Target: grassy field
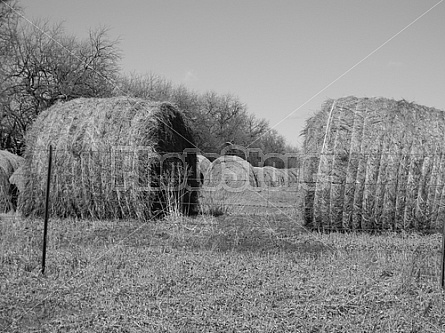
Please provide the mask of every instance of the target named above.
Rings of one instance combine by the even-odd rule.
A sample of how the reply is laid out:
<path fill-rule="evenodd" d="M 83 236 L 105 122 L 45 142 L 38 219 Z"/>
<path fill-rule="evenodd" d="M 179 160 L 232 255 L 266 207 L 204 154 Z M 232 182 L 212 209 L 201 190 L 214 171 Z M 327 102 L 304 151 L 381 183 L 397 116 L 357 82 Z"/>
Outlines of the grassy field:
<path fill-rule="evenodd" d="M 301 226 L 301 217 L 297 209 L 272 209 L 273 205 L 286 206 L 286 194 L 269 193 L 265 209 L 255 207 L 263 205 L 255 192 L 234 197 L 207 198 L 207 210 L 222 213 L 218 217 L 203 215 L 193 218 L 177 216 L 154 222 L 110 221 L 50 220 L 46 276 L 39 275 L 43 224 L 42 220 L 26 220 L 2 217 L 0 223 L 0 332 L 445 332 L 445 296 L 439 285 L 441 234 L 423 235 L 405 233 L 376 235 L 360 234 L 322 234 L 305 231 Z M 229 205 L 231 200 L 239 206 Z"/>
<path fill-rule="evenodd" d="M 289 219 L 296 217 L 301 218 L 299 209 L 301 197 L 299 189 L 296 185 L 291 187 L 261 188 L 254 188 L 252 187 L 248 190 L 238 192 L 218 189 L 217 191 L 213 190 L 201 191 L 200 203 L 204 212 L 217 216 L 218 212 L 231 214 L 254 215 L 289 215 Z"/>

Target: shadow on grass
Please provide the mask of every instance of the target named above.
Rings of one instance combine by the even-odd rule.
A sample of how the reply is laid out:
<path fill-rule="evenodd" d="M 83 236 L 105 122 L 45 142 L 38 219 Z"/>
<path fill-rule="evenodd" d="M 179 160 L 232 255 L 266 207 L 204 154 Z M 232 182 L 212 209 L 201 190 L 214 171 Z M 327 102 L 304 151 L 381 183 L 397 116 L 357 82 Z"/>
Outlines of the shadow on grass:
<path fill-rule="evenodd" d="M 283 252 L 289 252 L 318 257 L 324 253 L 331 252 L 331 250 L 320 242 L 296 241 L 292 241 L 280 238 L 276 236 L 257 230 L 251 230 L 245 233 L 244 232 L 224 233 L 210 236 L 202 246 L 204 249 L 221 252 L 228 252 L 232 251 L 237 252 L 249 252 L 269 254 L 273 254 Z"/>
<path fill-rule="evenodd" d="M 324 253 L 333 251 L 332 249 L 317 240 L 304 237 L 300 239 L 299 236 L 306 233 L 299 224 L 286 217 L 266 216 L 251 217 L 243 215 L 223 215 L 225 216 L 213 217 L 203 216 L 196 218 L 169 219 L 155 223 L 116 225 L 112 227 L 98 228 L 94 230 L 80 240 L 83 244 L 92 244 L 100 246 L 120 243 L 122 246 L 161 248 L 166 252 L 170 249 L 192 251 L 237 252 L 246 252 L 264 254 L 287 252 L 293 252 L 303 255 L 308 255 L 317 257 Z"/>
<path fill-rule="evenodd" d="M 221 216 L 217 218 L 213 218 L 213 223 L 210 223 L 211 228 L 184 228 L 178 232 L 169 234 L 165 238 L 168 244 L 173 248 L 179 248 L 193 250 L 207 250 L 218 252 L 246 252 L 263 254 L 267 254 L 285 252 L 294 252 L 303 255 L 309 255 L 317 257 L 324 253 L 333 251 L 332 249 L 320 242 L 313 239 L 309 241 L 306 236 L 302 238 L 298 237 L 305 233 L 303 229 L 294 221 L 272 218 L 263 216 L 254 218 L 241 215 L 239 216 Z"/>
<path fill-rule="evenodd" d="M 84 221 L 68 220 L 52 221 L 48 241 L 50 256 L 54 252 L 59 252 L 73 269 L 78 266 L 76 259 L 80 254 L 70 255 L 66 254 L 83 249 L 89 253 L 93 251 L 99 253 L 107 251 L 115 246 L 137 249 L 150 249 L 156 252 L 183 251 L 199 251 L 251 253 L 262 254 L 293 253 L 300 256 L 309 256 L 317 258 L 321 255 L 333 251 L 329 247 L 307 235 L 298 223 L 287 216 L 261 216 L 225 215 L 220 217 L 202 216 L 194 218 L 172 218 L 160 221 L 139 222 L 135 221 Z M 14 233 L 9 232 L 2 247 L 10 249 L 0 258 L 3 264 L 27 271 L 38 269 L 41 254 L 42 232 L 42 222 L 29 220 L 19 224 L 14 224 Z M 26 256 L 18 255 L 20 249 L 29 248 Z M 12 243 L 16 246 L 16 251 L 11 247 Z"/>

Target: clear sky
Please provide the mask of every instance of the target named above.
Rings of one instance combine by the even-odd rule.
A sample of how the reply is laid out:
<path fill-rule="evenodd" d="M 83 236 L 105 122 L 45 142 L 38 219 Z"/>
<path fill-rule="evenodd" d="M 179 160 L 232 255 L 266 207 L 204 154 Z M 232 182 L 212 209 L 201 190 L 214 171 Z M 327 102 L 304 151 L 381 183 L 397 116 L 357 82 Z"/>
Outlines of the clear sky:
<path fill-rule="evenodd" d="M 302 143 L 300 133 L 307 119 L 319 108 L 325 99 L 353 95 L 359 97 L 382 97 L 402 99 L 445 110 L 445 0 L 337 0 L 333 1 L 309 0 L 133 0 L 126 1 L 105 0 L 22 0 L 18 2 L 23 8 L 28 19 L 46 18 L 53 22 L 63 22 L 66 32 L 82 38 L 86 37 L 89 29 L 104 26 L 110 28 L 108 37 L 121 39 L 120 46 L 123 55 L 122 68 L 124 72 L 151 73 L 158 74 L 176 83 L 181 83 L 198 92 L 213 90 L 221 94 L 233 93 L 246 103 L 250 112 L 261 118 L 265 118 L 292 144 Z"/>

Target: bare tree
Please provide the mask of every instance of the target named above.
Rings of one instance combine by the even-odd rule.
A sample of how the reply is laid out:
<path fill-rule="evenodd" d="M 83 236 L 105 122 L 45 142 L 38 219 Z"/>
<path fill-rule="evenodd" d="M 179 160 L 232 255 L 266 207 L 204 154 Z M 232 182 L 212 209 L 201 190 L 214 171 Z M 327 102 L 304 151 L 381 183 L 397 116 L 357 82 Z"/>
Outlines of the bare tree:
<path fill-rule="evenodd" d="M 154 101 L 166 101 L 171 99 L 173 88 L 172 83 L 159 75 L 152 73 L 142 74 L 132 73 L 128 75 L 120 75 L 118 81 L 118 88 L 115 92 L 116 95 L 122 95 L 136 97 Z"/>
<path fill-rule="evenodd" d="M 278 153 L 280 154 L 285 152 L 286 143 L 284 137 L 278 133 L 275 129 L 268 129 L 268 131 L 257 139 L 257 144 L 264 154 L 274 153 Z"/>
<path fill-rule="evenodd" d="M 2 47 L 8 51 L 2 54 L 0 69 L 0 93 L 1 97 L 0 138 L 0 146 L 20 154 L 23 147 L 23 137 L 28 127 L 40 112 L 60 100 L 68 100 L 80 97 L 97 97 L 112 96 L 115 78 L 119 70 L 118 63 L 120 56 L 117 46 L 117 41 L 111 41 L 107 37 L 105 28 L 90 32 L 89 38 L 79 41 L 75 37 L 66 35 L 61 25 L 50 27 L 48 23 L 15 25 L 13 20 L 9 20 L 2 30 L 8 37 L 8 44 Z"/>
<path fill-rule="evenodd" d="M 21 9 L 15 1 L 9 0 L 0 0 L 0 40 L 2 43 L 5 42 L 8 36 L 7 31 L 8 33 L 9 27 L 17 26 L 18 21 L 19 13 Z"/>
<path fill-rule="evenodd" d="M 195 135 L 195 141 L 198 147 L 205 152 L 219 153 L 222 144 L 228 142 L 248 147 L 253 142 L 252 147 L 265 149 L 269 152 L 277 149 L 281 151 L 284 145 L 284 139 L 274 131 L 267 133 L 270 129 L 269 124 L 265 119 L 259 119 L 248 113 L 246 105 L 240 101 L 238 97 L 231 94 L 222 95 L 212 91 L 199 94 L 182 85 L 174 85 L 169 81 L 153 73 L 142 75 L 135 74 L 123 75 L 119 78 L 119 89 L 116 90 L 116 94 L 143 98 L 155 101 L 169 101 L 177 105 L 184 113 Z"/>
<path fill-rule="evenodd" d="M 254 145 L 255 140 L 259 138 L 268 131 L 269 127 L 269 123 L 268 121 L 264 119 L 260 119 L 256 118 L 252 113 L 247 119 L 246 125 L 246 129 L 248 137 L 247 140 L 246 145 L 250 145 L 249 146 L 253 143 L 254 147 L 258 147 Z"/>

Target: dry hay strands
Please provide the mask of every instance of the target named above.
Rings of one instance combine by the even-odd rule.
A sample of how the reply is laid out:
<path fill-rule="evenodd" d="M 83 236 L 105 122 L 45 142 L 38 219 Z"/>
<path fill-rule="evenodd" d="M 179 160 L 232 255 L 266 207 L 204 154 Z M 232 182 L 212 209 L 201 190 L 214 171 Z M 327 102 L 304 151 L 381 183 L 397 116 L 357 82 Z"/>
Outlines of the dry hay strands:
<path fill-rule="evenodd" d="M 22 157 L 13 154 L 7 151 L 0 150 L 0 213 L 5 213 L 15 209 L 17 204 L 17 188 L 14 184 L 10 182 L 10 178 L 14 173 L 18 169 L 19 169 L 24 160 Z"/>
<path fill-rule="evenodd" d="M 282 154 L 274 153 L 269 153 L 271 154 L 267 154 L 263 163 L 263 167 L 273 167 L 279 169 L 283 169 L 287 167 L 287 160 Z"/>
<path fill-rule="evenodd" d="M 300 163 L 302 159 L 301 154 L 291 153 L 282 154 L 274 153 L 270 153 L 262 157 L 264 160 L 260 167 L 254 167 L 254 171 L 256 176 L 259 187 L 281 187 L 295 185 L 299 184 L 301 167 Z"/>
<path fill-rule="evenodd" d="M 24 178 L 24 172 L 23 165 L 20 165 L 20 167 L 18 167 L 10 177 L 9 180 L 10 184 L 11 184 L 15 185 L 19 192 L 20 193 L 22 193 L 23 192 L 25 187 Z"/>
<path fill-rule="evenodd" d="M 232 155 L 219 156 L 215 161 L 213 161 L 204 179 L 204 186 L 206 190 L 214 191 L 223 189 L 230 192 L 239 192 L 257 187 L 257 180 L 252 165 L 238 156 Z"/>
<path fill-rule="evenodd" d="M 253 169 L 255 176 L 257 180 L 258 187 L 280 187 L 289 186 L 289 182 L 290 184 L 288 169 L 280 169 L 269 166 L 262 167 L 254 167 Z"/>
<path fill-rule="evenodd" d="M 301 170 L 299 167 L 297 168 L 282 169 L 282 170 L 285 174 L 286 178 L 287 179 L 290 186 L 291 186 L 294 184 L 298 185 L 300 182 L 300 176 Z"/>
<path fill-rule="evenodd" d="M 25 184 L 24 196 L 20 196 L 21 211 L 25 215 L 42 215 L 44 208 L 44 192 L 48 163 L 48 145 L 54 146 L 50 203 L 50 211 L 53 216 L 107 219 L 112 218 L 134 218 L 143 219 L 152 217 L 162 212 L 168 204 L 165 199 L 172 197 L 164 189 L 176 191 L 174 202 L 183 212 L 194 213 L 198 211 L 198 186 L 196 171 L 196 152 L 194 140 L 181 112 L 174 106 L 168 103 L 155 103 L 140 99 L 123 97 L 80 99 L 57 104 L 41 113 L 26 136 L 25 168 L 24 166 Z M 172 182 L 166 184 L 165 179 Z M 183 186 L 175 186 L 180 182 Z"/>
<path fill-rule="evenodd" d="M 206 157 L 204 155 L 198 154 L 197 157 L 197 171 L 198 177 L 202 186 L 203 182 L 204 184 L 204 180 L 208 172 L 212 162 Z"/>
<path fill-rule="evenodd" d="M 444 189 L 445 119 L 443 111 L 408 102 L 382 98 L 366 98 L 347 97 L 334 100 L 329 100 L 324 103 L 320 111 L 308 120 L 304 132 L 304 151 L 306 158 L 302 163 L 302 173 L 305 191 L 304 207 L 306 224 L 314 229 L 337 230 L 424 230 L 437 229 L 444 212 Z"/>

